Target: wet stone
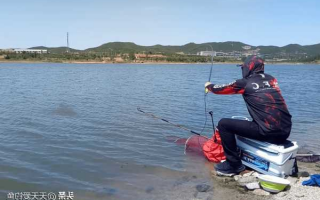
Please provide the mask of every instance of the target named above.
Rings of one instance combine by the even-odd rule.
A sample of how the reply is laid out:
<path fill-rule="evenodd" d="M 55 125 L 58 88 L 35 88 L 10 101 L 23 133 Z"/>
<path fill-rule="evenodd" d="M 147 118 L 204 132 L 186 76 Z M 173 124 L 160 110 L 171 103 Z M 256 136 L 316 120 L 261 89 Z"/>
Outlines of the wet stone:
<path fill-rule="evenodd" d="M 235 182 L 234 178 L 232 177 L 218 176 L 213 173 L 212 172 L 212 176 L 211 177 L 215 180 L 216 180 L 221 183 L 225 183 L 227 184 L 233 182 Z"/>
<path fill-rule="evenodd" d="M 297 176 L 299 177 L 297 178 L 304 177 L 309 177 L 310 175 L 308 172 L 304 171 L 300 172 L 298 172 Z"/>
<path fill-rule="evenodd" d="M 145 192 L 147 193 L 151 193 L 155 188 L 151 186 L 150 186 L 146 188 Z"/>
<path fill-rule="evenodd" d="M 196 197 L 192 200 L 212 200 L 212 194 L 206 193 L 197 193 Z"/>
<path fill-rule="evenodd" d="M 174 185 L 174 186 L 178 186 L 188 182 L 191 180 L 191 177 L 187 176 L 185 176 L 175 182 Z"/>
<path fill-rule="evenodd" d="M 196 188 L 198 192 L 206 192 L 212 187 L 210 185 L 204 184 L 200 184 L 196 185 Z"/>

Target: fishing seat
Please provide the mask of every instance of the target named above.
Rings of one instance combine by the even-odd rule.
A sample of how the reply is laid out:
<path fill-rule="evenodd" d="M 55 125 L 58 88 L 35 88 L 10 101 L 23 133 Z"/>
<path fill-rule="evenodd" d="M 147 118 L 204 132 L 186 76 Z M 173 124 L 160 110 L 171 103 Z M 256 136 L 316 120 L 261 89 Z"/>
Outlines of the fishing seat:
<path fill-rule="evenodd" d="M 297 170 L 295 166 L 296 161 L 295 157 L 298 150 L 298 146 L 297 142 L 288 140 L 281 144 L 273 144 L 243 137 L 239 136 L 236 136 L 237 145 L 240 151 L 240 156 L 243 164 L 261 173 L 281 177 L 283 177 L 294 174 Z"/>

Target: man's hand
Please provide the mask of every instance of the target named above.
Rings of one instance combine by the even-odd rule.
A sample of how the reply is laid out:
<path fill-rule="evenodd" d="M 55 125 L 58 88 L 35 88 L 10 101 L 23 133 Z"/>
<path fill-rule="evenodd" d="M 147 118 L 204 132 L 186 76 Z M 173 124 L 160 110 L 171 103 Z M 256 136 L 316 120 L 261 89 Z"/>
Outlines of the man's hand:
<path fill-rule="evenodd" d="M 205 88 L 209 85 L 213 83 L 209 82 L 206 82 L 205 84 Z"/>
<path fill-rule="evenodd" d="M 211 82 L 206 82 L 205 85 L 205 93 L 207 94 L 209 91 L 207 87 L 207 86 L 211 85 Z"/>

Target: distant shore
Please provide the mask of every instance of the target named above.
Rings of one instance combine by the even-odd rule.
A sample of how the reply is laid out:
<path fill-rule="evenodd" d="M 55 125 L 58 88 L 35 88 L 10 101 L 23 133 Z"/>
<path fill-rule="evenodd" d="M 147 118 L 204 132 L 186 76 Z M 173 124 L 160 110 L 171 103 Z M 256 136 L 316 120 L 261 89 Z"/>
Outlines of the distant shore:
<path fill-rule="evenodd" d="M 196 62 L 198 63 L 192 62 L 152 62 L 148 61 L 146 62 L 142 61 L 134 62 L 122 62 L 102 61 L 52 61 L 32 60 L 12 60 L 0 59 L 0 63 L 58 63 L 77 64 L 212 64 L 210 63 L 204 63 Z M 318 65 L 320 64 L 320 60 L 319 62 L 312 63 L 292 62 L 265 62 L 265 64 L 272 64 L 291 65 L 295 65 L 314 64 Z M 236 62 L 213 62 L 213 64 L 238 64 L 242 62 L 238 62 L 234 61 Z"/>

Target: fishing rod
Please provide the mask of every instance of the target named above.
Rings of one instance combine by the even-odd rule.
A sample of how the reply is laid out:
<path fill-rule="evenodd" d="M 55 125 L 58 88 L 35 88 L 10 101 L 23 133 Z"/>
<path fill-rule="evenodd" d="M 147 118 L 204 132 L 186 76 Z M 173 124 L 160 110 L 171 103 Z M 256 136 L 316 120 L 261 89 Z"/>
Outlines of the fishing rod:
<path fill-rule="evenodd" d="M 144 114 L 152 117 L 163 121 L 181 129 L 185 130 L 191 133 L 196 135 L 206 137 L 202 135 L 202 133 L 206 126 L 207 120 L 207 113 L 206 98 L 207 94 L 206 91 L 204 95 L 205 113 L 205 120 L 204 125 L 200 133 L 194 131 L 181 125 L 173 123 L 167 120 L 157 116 L 151 113 L 148 113 L 142 110 L 138 107 L 137 108 L 138 111 Z M 209 78 L 208 80 L 210 83 L 212 71 L 213 65 L 213 48 L 211 45 L 207 44 L 203 44 L 202 46 L 208 46 L 210 47 L 212 52 L 211 57 L 211 64 Z M 213 128 L 214 131 L 213 113 L 211 110 L 209 113 L 211 116 Z M 199 47 L 195 49 L 199 49 L 201 47 Z"/>
<path fill-rule="evenodd" d="M 212 71 L 213 65 L 213 47 L 211 45 L 207 44 L 205 45 L 210 46 L 212 52 L 211 57 L 211 65 L 209 77 L 208 82 L 212 81 L 211 80 Z"/>
<path fill-rule="evenodd" d="M 141 108 L 137 107 L 137 110 L 142 113 L 153 118 L 161 120 L 174 126 L 187 131 L 193 134 L 204 137 L 206 136 L 201 135 L 201 134 L 190 129 L 182 125 L 177 124 L 170 122 L 170 121 L 157 116 L 151 113 L 148 113 L 142 110 Z"/>
<path fill-rule="evenodd" d="M 201 132 L 202 133 L 206 126 L 207 120 L 207 97 L 208 91 L 205 87 L 204 99 L 205 115 L 205 121 L 202 129 Z M 209 76 L 208 81 L 209 83 L 211 80 L 213 65 L 213 47 L 211 45 L 207 44 L 205 44 L 205 45 L 210 47 L 211 49 L 212 54 L 211 55 L 211 63 Z M 214 130 L 214 126 L 213 113 L 211 110 L 209 113 L 211 116 L 212 123 L 213 127 L 213 132 Z"/>
<path fill-rule="evenodd" d="M 213 65 L 213 50 L 214 52 L 212 45 L 211 45 L 207 43 L 206 44 L 202 44 L 199 46 L 193 49 L 188 51 L 188 52 L 192 52 L 196 50 L 204 47 L 205 46 L 211 47 L 210 48 L 212 53 L 211 56 L 211 64 L 209 77 L 208 82 L 212 81 L 211 80 L 211 77 Z"/>

